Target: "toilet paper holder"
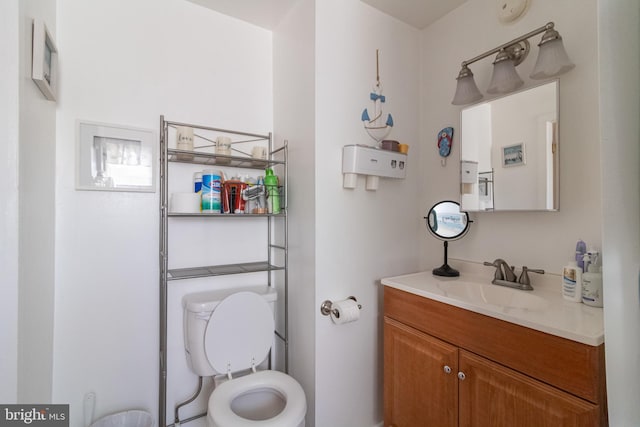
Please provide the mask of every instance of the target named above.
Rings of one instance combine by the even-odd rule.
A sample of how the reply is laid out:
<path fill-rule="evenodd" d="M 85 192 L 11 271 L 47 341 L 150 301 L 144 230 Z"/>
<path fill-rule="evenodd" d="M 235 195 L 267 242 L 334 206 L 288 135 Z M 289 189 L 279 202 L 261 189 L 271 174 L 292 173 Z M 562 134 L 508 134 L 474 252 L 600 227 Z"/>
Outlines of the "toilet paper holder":
<path fill-rule="evenodd" d="M 331 315 L 332 313 L 335 317 L 339 317 L 338 311 L 332 308 L 333 304 L 333 302 L 329 300 L 326 300 L 322 302 L 320 309 L 322 315 L 327 316 Z M 357 302 L 357 300 L 354 296 L 350 296 L 346 299 L 350 299 L 356 302 Z M 362 309 L 362 305 L 357 303 L 358 309 Z"/>

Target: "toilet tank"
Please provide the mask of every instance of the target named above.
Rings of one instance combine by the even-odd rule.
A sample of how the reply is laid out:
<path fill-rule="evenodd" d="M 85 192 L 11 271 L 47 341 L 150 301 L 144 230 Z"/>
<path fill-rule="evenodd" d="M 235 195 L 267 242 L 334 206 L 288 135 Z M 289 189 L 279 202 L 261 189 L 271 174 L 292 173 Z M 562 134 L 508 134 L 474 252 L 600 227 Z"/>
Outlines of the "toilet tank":
<path fill-rule="evenodd" d="M 215 371 L 209 362 L 206 354 L 204 341 L 207 324 L 218 303 L 228 296 L 238 292 L 245 291 L 254 292 L 262 296 L 268 303 L 273 313 L 278 292 L 271 286 L 254 286 L 252 287 L 240 287 L 195 293 L 185 295 L 182 300 L 183 312 L 183 328 L 185 352 L 188 366 L 197 376 L 213 376 L 221 373 Z"/>

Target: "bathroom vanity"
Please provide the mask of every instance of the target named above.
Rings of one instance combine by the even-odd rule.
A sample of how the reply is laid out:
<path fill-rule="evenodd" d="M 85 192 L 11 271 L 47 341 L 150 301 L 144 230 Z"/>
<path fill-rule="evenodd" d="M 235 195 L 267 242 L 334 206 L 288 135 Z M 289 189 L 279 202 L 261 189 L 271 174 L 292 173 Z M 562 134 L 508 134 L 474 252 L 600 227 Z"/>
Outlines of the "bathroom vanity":
<path fill-rule="evenodd" d="M 384 423 L 386 427 L 428 426 L 449 427 L 459 426 L 578 427 L 607 426 L 602 310 L 564 301 L 559 293 L 559 285 L 553 286 L 555 276 L 548 277 L 549 287 L 534 286 L 534 291 L 524 291 L 492 285 L 485 277 L 462 273 L 458 278 L 435 277 L 430 271 L 383 279 L 384 291 Z"/>

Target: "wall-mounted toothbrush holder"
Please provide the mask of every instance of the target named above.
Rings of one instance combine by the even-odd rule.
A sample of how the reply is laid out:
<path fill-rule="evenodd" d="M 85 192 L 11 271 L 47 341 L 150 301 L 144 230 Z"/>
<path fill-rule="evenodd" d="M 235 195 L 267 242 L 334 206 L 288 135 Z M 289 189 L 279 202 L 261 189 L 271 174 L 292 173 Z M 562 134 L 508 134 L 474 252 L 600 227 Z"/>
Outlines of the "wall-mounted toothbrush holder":
<path fill-rule="evenodd" d="M 321 305 L 320 310 L 322 315 L 330 316 L 333 322 L 337 324 L 352 322 L 359 319 L 360 311 L 362 309 L 362 305 L 358 303 L 354 296 L 349 296 L 347 299 L 340 301 L 333 302 L 329 300 L 325 300 Z"/>
<path fill-rule="evenodd" d="M 348 145 L 343 147 L 343 160 L 342 164 L 343 182 L 343 188 L 352 189 L 356 188 L 358 175 L 366 175 L 366 190 L 378 190 L 379 177 L 402 179 L 406 178 L 406 170 L 408 159 L 407 154 L 372 147 L 363 145 Z"/>

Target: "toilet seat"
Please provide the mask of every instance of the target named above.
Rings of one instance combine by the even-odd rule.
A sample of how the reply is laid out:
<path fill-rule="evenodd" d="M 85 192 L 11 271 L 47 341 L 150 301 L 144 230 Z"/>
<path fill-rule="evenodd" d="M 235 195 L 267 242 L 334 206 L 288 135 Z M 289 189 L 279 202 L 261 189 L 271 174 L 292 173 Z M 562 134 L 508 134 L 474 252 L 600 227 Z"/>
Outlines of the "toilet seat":
<path fill-rule="evenodd" d="M 296 427 L 303 421 L 306 413 L 306 401 L 304 391 L 298 382 L 288 375 L 278 371 L 269 370 L 254 373 L 224 382 L 214 390 L 209 399 L 208 406 L 208 417 L 213 426 L 220 427 Z M 233 400 L 249 392 L 262 389 L 269 389 L 280 394 L 285 402 L 285 407 L 278 414 L 271 418 L 263 420 L 253 420 L 241 417 L 232 411 Z"/>

